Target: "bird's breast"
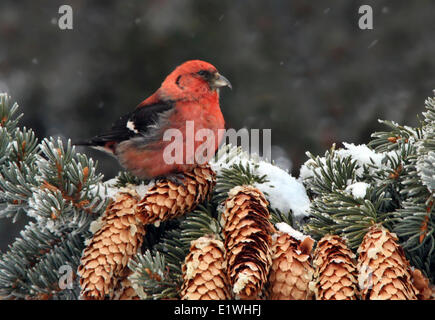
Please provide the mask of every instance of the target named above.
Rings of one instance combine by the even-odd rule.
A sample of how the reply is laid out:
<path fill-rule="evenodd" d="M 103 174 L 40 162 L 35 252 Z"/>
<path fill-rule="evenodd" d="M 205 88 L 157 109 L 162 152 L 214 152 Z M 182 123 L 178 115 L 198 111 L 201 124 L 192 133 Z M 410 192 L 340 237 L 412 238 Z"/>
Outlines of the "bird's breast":
<path fill-rule="evenodd" d="M 216 130 L 225 128 L 225 122 L 220 107 L 217 94 L 216 96 L 209 98 L 200 100 L 199 102 L 180 102 L 177 106 L 175 111 L 172 116 L 173 118 L 172 124 L 175 124 L 183 129 L 187 122 L 193 122 L 195 126 L 195 129 L 207 129 Z"/>

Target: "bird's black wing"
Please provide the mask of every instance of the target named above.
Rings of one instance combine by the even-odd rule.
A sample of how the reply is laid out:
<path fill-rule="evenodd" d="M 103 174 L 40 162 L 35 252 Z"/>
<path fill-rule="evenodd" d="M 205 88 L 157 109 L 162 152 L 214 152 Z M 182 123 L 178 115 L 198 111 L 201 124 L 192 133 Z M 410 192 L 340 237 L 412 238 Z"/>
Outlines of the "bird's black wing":
<path fill-rule="evenodd" d="M 121 117 L 114 123 L 109 131 L 98 135 L 85 142 L 78 142 L 77 145 L 84 145 L 98 147 L 104 147 L 108 143 L 114 143 L 127 140 L 135 136 L 146 135 L 152 126 L 158 123 L 162 115 L 166 113 L 174 108 L 174 101 L 161 101 L 148 105 L 140 106 L 133 111 Z"/>

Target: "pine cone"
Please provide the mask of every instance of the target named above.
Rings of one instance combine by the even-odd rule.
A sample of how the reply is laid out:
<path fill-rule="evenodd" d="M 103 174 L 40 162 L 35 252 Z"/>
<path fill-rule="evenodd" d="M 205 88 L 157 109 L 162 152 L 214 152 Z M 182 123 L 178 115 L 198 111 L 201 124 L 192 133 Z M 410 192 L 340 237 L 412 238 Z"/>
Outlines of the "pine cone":
<path fill-rule="evenodd" d="M 184 300 L 226 300 L 232 298 L 228 289 L 228 282 L 225 268 L 224 253 L 224 247 L 222 242 L 211 236 L 204 236 L 191 242 L 190 253 L 185 257 L 185 262 L 182 267 L 183 277 L 183 284 L 180 297 Z"/>
<path fill-rule="evenodd" d="M 132 272 L 127 268 L 124 273 L 124 275 L 120 279 L 117 284 L 116 288 L 114 289 L 113 300 L 140 300 L 140 299 L 132 285 L 128 277 Z"/>
<path fill-rule="evenodd" d="M 359 256 L 358 261 L 358 270 L 359 274 L 358 279 L 363 299 L 370 300 L 416 300 L 418 291 L 412 283 L 411 272 L 409 263 L 405 256 L 404 252 L 397 242 L 397 238 L 395 234 L 391 233 L 386 229 L 380 226 L 375 225 L 369 229 L 358 249 Z"/>
<path fill-rule="evenodd" d="M 272 242 L 271 235 L 274 229 L 269 220 L 270 215 L 267 207 L 268 203 L 261 191 L 251 186 L 239 186 L 230 190 L 229 196 L 225 202 L 225 210 L 222 215 L 223 232 L 225 239 L 226 256 L 228 277 L 233 291 L 238 298 L 243 299 L 258 299 L 266 282 L 271 264 L 271 246 Z"/>
<path fill-rule="evenodd" d="M 309 288 L 309 284 L 312 279 L 314 271 L 311 266 L 310 255 L 314 241 L 310 237 L 306 237 L 303 241 L 298 240 L 286 233 L 279 232 L 273 236 L 275 239 L 272 248 L 272 264 L 271 271 L 269 275 L 269 299 L 274 300 L 311 300 L 313 293 Z"/>
<path fill-rule="evenodd" d="M 148 224 L 157 223 L 183 215 L 193 210 L 197 205 L 201 203 L 209 197 L 215 184 L 215 177 L 216 175 L 209 165 L 197 166 L 191 171 L 183 173 L 185 177 L 183 185 L 178 185 L 168 180 L 157 182 L 147 193 L 137 206 L 144 222 Z"/>
<path fill-rule="evenodd" d="M 414 269 L 413 271 L 412 269 L 412 280 L 413 284 L 418 291 L 418 295 L 417 296 L 418 300 L 432 300 L 432 289 L 431 289 L 429 281 L 422 272 L 418 269 Z"/>
<path fill-rule="evenodd" d="M 314 254 L 313 265 L 315 269 L 314 281 L 310 284 L 315 293 L 316 300 L 356 300 L 358 295 L 357 284 L 357 273 L 355 265 L 355 256 L 349 248 L 345 244 L 343 239 L 336 235 L 327 235 L 319 241 Z"/>
<path fill-rule="evenodd" d="M 84 252 L 81 259 L 81 264 L 78 269 L 78 274 L 80 275 L 81 295 L 84 299 L 98 299 L 113 298 L 114 290 L 120 277 L 124 274 L 129 258 L 134 255 L 141 246 L 145 232 L 144 226 L 138 218 L 136 212 L 136 205 L 138 201 L 137 195 L 133 190 L 124 192 L 118 193 L 115 200 L 107 208 L 101 220 L 101 228 L 95 232 L 93 237 Z"/>

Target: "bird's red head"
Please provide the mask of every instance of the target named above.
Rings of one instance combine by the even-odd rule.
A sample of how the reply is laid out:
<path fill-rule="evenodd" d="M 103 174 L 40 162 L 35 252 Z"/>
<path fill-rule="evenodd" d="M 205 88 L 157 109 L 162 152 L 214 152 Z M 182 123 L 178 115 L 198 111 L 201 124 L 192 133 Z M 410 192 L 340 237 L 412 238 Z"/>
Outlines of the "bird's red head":
<path fill-rule="evenodd" d="M 207 62 L 199 60 L 190 60 L 180 65 L 172 72 L 167 77 L 163 82 L 159 90 L 159 94 L 168 98 L 178 100 L 199 100 L 203 97 L 212 94 L 217 94 L 219 88 L 225 86 L 231 87 L 230 83 L 224 76 L 220 75 L 216 68 L 211 64 Z"/>

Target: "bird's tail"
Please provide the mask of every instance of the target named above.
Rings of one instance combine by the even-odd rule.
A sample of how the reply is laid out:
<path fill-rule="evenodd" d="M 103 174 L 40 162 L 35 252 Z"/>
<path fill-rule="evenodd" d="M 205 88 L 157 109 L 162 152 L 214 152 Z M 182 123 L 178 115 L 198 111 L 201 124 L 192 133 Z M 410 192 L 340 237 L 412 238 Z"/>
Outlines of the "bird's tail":
<path fill-rule="evenodd" d="M 115 142 L 111 141 L 103 141 L 97 137 L 87 140 L 81 140 L 75 141 L 74 140 L 73 145 L 77 146 L 81 146 L 90 147 L 94 149 L 108 153 L 112 155 L 114 155 L 115 149 L 114 150 Z"/>
<path fill-rule="evenodd" d="M 76 140 L 78 141 L 73 141 L 72 144 L 78 146 L 87 146 L 91 147 L 96 145 L 95 144 L 92 140 Z"/>

